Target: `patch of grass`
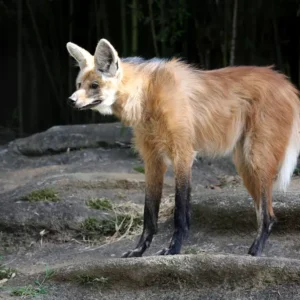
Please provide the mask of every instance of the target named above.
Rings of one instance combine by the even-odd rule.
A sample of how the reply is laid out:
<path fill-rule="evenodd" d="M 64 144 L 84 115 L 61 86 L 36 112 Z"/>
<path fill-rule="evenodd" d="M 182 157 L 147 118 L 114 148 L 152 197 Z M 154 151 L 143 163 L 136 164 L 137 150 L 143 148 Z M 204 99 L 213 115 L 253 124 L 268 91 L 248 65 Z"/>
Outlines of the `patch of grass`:
<path fill-rule="evenodd" d="M 59 199 L 57 195 L 57 192 L 52 188 L 43 188 L 45 189 L 36 190 L 22 197 L 21 200 L 26 201 L 33 202 L 42 201 L 46 201 L 55 202 L 59 201 Z"/>
<path fill-rule="evenodd" d="M 143 226 L 143 205 L 137 204 L 129 201 L 116 204 L 112 204 L 111 217 L 108 219 L 98 219 L 91 217 L 87 218 L 81 225 L 81 231 L 80 235 L 82 236 L 84 242 L 92 243 L 92 244 L 96 243 L 107 244 L 118 241 L 131 236 L 135 236 L 141 234 Z M 168 219 L 174 214 L 174 193 L 162 199 L 160 214 L 160 221 Z"/>
<path fill-rule="evenodd" d="M 44 276 L 42 280 L 40 281 L 39 279 L 35 280 L 34 285 L 31 284 L 27 286 L 17 288 L 13 290 L 12 289 L 11 295 L 16 296 L 24 297 L 25 296 L 31 296 L 35 297 L 35 296 L 43 294 L 47 294 L 47 290 L 44 285 L 46 282 L 48 280 L 53 276 L 55 272 L 53 270 L 49 270 L 47 266 L 46 269 L 46 271 Z"/>
<path fill-rule="evenodd" d="M 186 249 L 185 248 L 184 254 L 197 254 L 198 252 L 198 250 L 196 248 L 190 247 Z"/>
<path fill-rule="evenodd" d="M 143 220 L 141 215 L 131 215 L 127 213 L 117 213 L 115 218 L 100 220 L 90 217 L 85 220 L 82 225 L 82 228 L 85 234 L 89 236 L 114 236 L 115 234 L 119 234 L 123 235 L 123 234 L 132 232 L 138 227 L 142 225 Z"/>
<path fill-rule="evenodd" d="M 110 199 L 106 198 L 95 198 L 97 199 L 92 199 L 87 201 L 87 206 L 94 209 L 103 210 L 111 211 L 113 209 L 113 205 Z"/>
<path fill-rule="evenodd" d="M 87 218 L 81 225 L 82 233 L 83 237 L 92 238 L 104 238 L 106 241 L 106 243 L 113 241 L 119 240 L 129 235 L 139 234 L 141 232 L 143 221 L 143 206 L 135 204 L 131 202 L 123 202 L 120 204 L 112 204 L 111 210 L 112 214 L 110 218 L 106 219 L 98 219 L 91 217 Z"/>
<path fill-rule="evenodd" d="M 145 170 L 143 166 L 137 166 L 133 168 L 134 170 L 140 173 L 143 173 L 144 175 L 145 171 Z"/>
<path fill-rule="evenodd" d="M 131 232 L 135 230 L 135 229 L 143 224 L 143 219 L 141 215 L 135 216 L 128 214 L 120 214 L 117 218 L 117 224 L 116 222 L 117 231 L 122 234 L 125 234 L 128 229 L 130 233 Z"/>
<path fill-rule="evenodd" d="M 106 277 L 102 277 L 104 276 L 98 277 L 89 275 L 81 274 L 82 275 L 78 275 L 77 278 L 78 283 L 84 285 L 92 285 L 96 284 L 101 286 L 102 287 L 107 286 L 107 285 L 109 281 L 110 280 Z"/>
<path fill-rule="evenodd" d="M 15 277 L 17 272 L 15 269 L 9 268 L 2 264 L 0 264 L 0 282 L 4 282 L 10 279 Z M 2 254 L 1 256 L 0 254 L 0 260 L 4 259 L 3 258 Z"/>
<path fill-rule="evenodd" d="M 99 220 L 95 218 L 91 217 L 89 217 L 83 222 L 82 227 L 82 228 L 87 235 L 98 235 L 102 236 L 113 235 L 115 232 L 115 222 L 112 220 L 107 219 L 103 220 Z"/>
<path fill-rule="evenodd" d="M 18 288 L 13 290 L 11 294 L 11 295 L 16 296 L 24 297 L 25 296 L 31 296 L 35 297 L 35 296 L 43 294 L 47 294 L 47 291 L 42 287 L 37 287 L 30 285 L 27 286 Z"/>
<path fill-rule="evenodd" d="M 11 268 L 7 268 L 6 266 L 2 265 L 0 265 L 0 280 L 13 278 L 16 274 L 16 270 Z"/>

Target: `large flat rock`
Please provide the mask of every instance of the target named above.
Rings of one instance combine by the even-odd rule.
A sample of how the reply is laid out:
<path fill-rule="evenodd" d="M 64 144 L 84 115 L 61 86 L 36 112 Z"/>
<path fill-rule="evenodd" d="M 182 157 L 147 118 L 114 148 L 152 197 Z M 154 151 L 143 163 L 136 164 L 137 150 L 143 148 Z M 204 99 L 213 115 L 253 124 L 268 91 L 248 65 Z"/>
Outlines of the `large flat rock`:
<path fill-rule="evenodd" d="M 298 290 L 300 282 L 300 260 L 290 260 L 283 258 L 255 258 L 247 256 L 216 254 L 199 254 L 197 255 L 185 255 L 124 259 L 99 260 L 96 255 L 90 255 L 89 259 L 66 262 L 53 266 L 52 270 L 56 272 L 49 280 L 46 285 L 50 293 L 39 299 L 100 299 L 143 299 L 270 299 L 298 299 Z M 34 270 L 25 275 L 19 277 L 19 283 L 25 284 L 45 275 L 43 270 Z"/>
<path fill-rule="evenodd" d="M 106 124 L 71 125 L 59 126 L 55 126 L 50 128 L 44 132 L 34 134 L 34 135 L 24 138 L 20 138 L 14 141 L 10 142 L 9 146 L 15 151 L 28 156 L 37 156 L 63 152 L 70 150 L 85 148 L 110 147 L 118 147 L 129 144 L 131 143 L 132 133 L 131 129 L 122 127 L 121 123 L 108 123 Z"/>

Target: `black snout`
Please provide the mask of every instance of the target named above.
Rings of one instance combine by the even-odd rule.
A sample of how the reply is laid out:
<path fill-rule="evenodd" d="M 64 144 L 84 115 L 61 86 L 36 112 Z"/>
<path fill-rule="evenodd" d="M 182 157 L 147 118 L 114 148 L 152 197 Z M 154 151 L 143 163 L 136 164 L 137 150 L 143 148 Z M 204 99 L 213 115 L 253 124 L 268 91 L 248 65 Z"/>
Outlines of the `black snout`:
<path fill-rule="evenodd" d="M 76 102 L 76 100 L 75 100 L 70 97 L 70 98 L 67 99 L 67 103 L 69 106 L 74 107 Z"/>

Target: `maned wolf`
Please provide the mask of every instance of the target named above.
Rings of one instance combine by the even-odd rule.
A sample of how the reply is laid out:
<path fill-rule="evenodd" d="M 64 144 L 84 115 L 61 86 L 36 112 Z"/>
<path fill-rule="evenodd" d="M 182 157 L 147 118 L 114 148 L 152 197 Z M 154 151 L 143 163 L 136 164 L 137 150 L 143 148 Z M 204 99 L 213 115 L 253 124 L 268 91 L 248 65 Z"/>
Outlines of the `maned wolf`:
<path fill-rule="evenodd" d="M 140 257 L 150 245 L 154 235 L 157 231 L 157 222 L 164 178 L 168 163 L 172 163 L 174 170 L 176 188 L 174 222 L 174 232 L 169 246 L 157 253 L 163 255 L 178 254 L 189 229 L 190 220 L 191 169 L 196 152 L 202 155 L 219 156 L 232 154 L 236 168 L 254 201 L 258 224 L 257 236 L 247 253 L 258 257 L 262 252 L 266 241 L 276 220 L 272 205 L 272 192 L 274 183 L 278 183 L 279 189 L 286 190 L 296 164 L 300 148 L 299 92 L 285 76 L 269 67 L 241 66 L 205 71 L 199 70 L 177 59 L 153 59 L 147 60 L 137 57 L 121 59 L 112 45 L 104 38 L 98 42 L 94 55 L 71 42 L 67 43 L 67 49 L 79 64 L 80 71 L 76 81 L 77 89 L 68 100 L 70 105 L 78 110 L 92 109 L 104 114 L 114 114 L 124 124 L 133 128 L 135 145 L 144 161 L 146 182 L 143 232 L 135 249 L 124 253 L 122 257 Z"/>

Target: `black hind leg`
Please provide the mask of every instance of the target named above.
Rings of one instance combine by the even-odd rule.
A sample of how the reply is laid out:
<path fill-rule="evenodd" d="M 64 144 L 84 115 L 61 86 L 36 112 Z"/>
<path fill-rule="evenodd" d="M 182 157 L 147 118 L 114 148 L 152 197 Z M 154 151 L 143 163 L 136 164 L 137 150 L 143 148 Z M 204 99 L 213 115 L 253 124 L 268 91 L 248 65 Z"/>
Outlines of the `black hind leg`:
<path fill-rule="evenodd" d="M 274 215 L 270 215 L 269 211 L 268 210 L 268 203 L 267 196 L 263 195 L 260 202 L 256 208 L 257 217 L 258 225 L 258 230 L 257 235 L 248 252 L 248 254 L 252 255 L 253 256 L 260 256 L 262 253 L 266 242 L 271 232 L 273 226 L 276 222 L 276 219 Z"/>

